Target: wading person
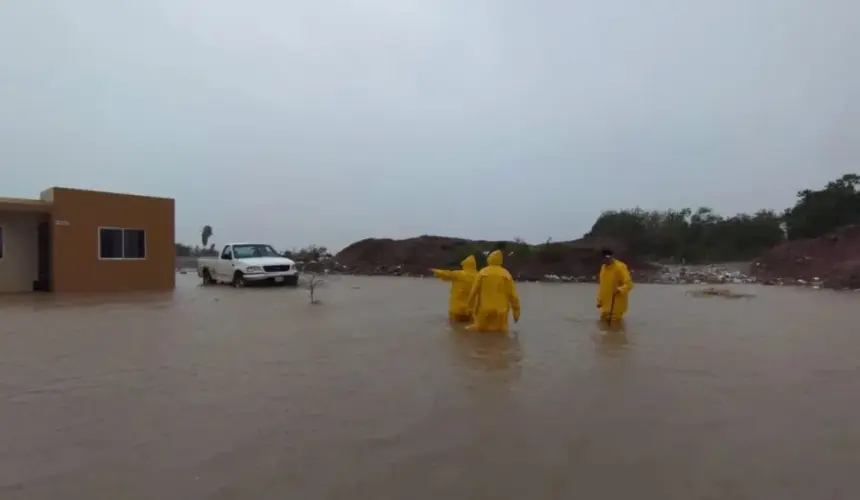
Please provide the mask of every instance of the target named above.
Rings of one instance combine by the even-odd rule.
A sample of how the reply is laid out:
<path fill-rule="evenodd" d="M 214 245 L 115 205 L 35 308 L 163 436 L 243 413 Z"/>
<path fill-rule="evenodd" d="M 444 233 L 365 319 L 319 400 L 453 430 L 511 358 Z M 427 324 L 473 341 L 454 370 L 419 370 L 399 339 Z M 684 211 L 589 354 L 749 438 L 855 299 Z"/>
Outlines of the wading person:
<path fill-rule="evenodd" d="M 614 258 L 613 250 L 607 248 L 602 250 L 603 263 L 600 270 L 597 300 L 597 307 L 600 312 L 600 319 L 607 322 L 620 321 L 628 310 L 628 294 L 634 286 L 627 266 L 622 262 Z"/>
<path fill-rule="evenodd" d="M 474 322 L 466 328 L 471 331 L 490 332 L 506 332 L 508 327 L 508 315 L 512 311 L 514 322 L 518 322 L 520 315 L 520 303 L 515 284 L 511 275 L 506 269 L 502 267 L 503 257 L 501 251 L 495 249 L 487 258 L 487 266 L 480 270 L 474 283 L 469 298 L 469 303 L 474 309 Z"/>
<path fill-rule="evenodd" d="M 449 320 L 452 322 L 470 322 L 472 319 L 472 311 L 469 305 L 469 295 L 478 272 L 477 271 L 476 259 L 472 255 L 468 255 L 461 263 L 461 270 L 455 270 L 451 271 L 439 269 L 430 269 L 434 276 L 440 279 L 451 283 L 451 287 L 449 301 Z"/>

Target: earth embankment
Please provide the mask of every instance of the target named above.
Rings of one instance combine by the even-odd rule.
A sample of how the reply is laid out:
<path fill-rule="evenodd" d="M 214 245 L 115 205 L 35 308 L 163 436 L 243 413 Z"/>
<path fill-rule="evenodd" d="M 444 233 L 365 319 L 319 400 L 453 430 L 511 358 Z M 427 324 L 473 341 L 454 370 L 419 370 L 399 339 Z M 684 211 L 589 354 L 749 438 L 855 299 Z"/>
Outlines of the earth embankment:
<path fill-rule="evenodd" d="M 587 239 L 531 245 L 520 241 L 488 241 L 436 236 L 422 236 L 402 240 L 369 238 L 354 243 L 345 248 L 334 257 L 342 271 L 350 274 L 427 276 L 432 268 L 458 268 L 461 261 L 468 255 L 474 255 L 478 260 L 479 267 L 485 265 L 485 257 L 490 251 L 498 249 L 504 252 L 504 265 L 516 279 L 526 281 L 548 280 L 589 281 L 594 280 L 601 263 L 600 249 L 606 246 L 612 247 L 620 259 L 627 263 L 634 275 L 654 271 L 654 266 L 639 260 L 628 253 L 626 247 L 613 241 L 592 239 Z"/>
<path fill-rule="evenodd" d="M 807 281 L 821 281 L 822 285 L 831 288 L 860 288 L 860 224 L 843 227 L 831 233 L 817 238 L 789 241 L 775 247 L 760 257 L 752 268 L 753 275 L 764 281 L 788 279 Z"/>

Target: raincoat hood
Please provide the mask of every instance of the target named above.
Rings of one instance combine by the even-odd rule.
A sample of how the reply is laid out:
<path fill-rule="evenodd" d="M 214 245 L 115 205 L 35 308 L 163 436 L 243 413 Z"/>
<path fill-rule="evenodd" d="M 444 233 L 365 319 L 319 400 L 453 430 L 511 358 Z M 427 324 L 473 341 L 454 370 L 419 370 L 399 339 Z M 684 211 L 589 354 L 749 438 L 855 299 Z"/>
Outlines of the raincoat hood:
<path fill-rule="evenodd" d="M 503 262 L 503 255 L 501 251 L 495 250 L 488 255 L 487 260 L 487 264 L 491 266 L 501 266 Z"/>
<path fill-rule="evenodd" d="M 466 271 L 470 271 L 474 273 L 477 272 L 477 265 L 475 257 L 471 255 L 469 255 L 460 263 L 463 270 Z"/>

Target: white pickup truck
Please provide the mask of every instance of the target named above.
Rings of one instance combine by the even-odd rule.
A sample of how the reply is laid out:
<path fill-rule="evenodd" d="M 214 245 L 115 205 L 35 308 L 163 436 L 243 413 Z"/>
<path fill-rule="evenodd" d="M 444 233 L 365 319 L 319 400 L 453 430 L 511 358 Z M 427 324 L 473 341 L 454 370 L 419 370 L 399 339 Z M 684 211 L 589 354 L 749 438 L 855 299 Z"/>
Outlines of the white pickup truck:
<path fill-rule="evenodd" d="M 269 245 L 256 243 L 231 243 L 224 246 L 217 257 L 203 258 L 198 258 L 197 269 L 198 274 L 202 279 L 204 284 L 228 283 L 235 287 L 240 287 L 252 283 L 268 283 L 292 286 L 297 286 L 299 275 L 295 262 L 282 256 Z"/>

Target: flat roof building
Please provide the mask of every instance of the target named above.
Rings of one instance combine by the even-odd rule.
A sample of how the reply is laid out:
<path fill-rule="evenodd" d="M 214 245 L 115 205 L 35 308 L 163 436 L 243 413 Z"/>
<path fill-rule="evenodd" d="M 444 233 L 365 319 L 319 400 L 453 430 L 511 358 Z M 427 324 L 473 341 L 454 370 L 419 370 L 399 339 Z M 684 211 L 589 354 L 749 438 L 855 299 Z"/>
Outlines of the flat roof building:
<path fill-rule="evenodd" d="M 175 288 L 175 204 L 174 199 L 55 187 L 42 192 L 39 199 L 0 198 L 0 292 L 18 292 L 34 290 L 66 292 L 163 291 Z"/>

